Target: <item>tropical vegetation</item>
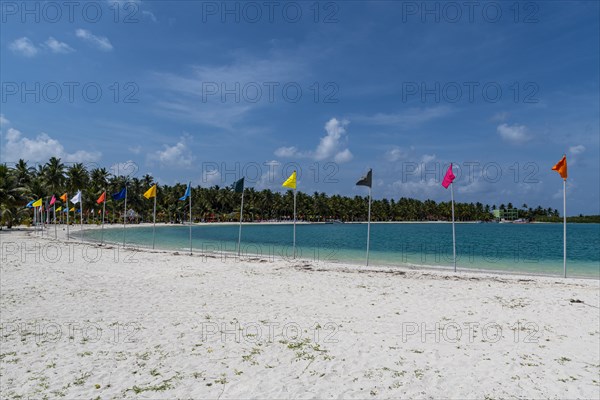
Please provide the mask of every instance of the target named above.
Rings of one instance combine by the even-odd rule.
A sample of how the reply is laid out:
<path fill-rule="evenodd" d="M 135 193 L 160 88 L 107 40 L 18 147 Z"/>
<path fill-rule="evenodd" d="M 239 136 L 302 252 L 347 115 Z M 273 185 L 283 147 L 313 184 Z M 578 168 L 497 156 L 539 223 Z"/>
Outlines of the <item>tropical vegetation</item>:
<path fill-rule="evenodd" d="M 142 197 L 143 193 L 156 182 L 152 176 L 130 177 L 110 173 L 106 168 L 96 167 L 89 169 L 82 163 L 65 165 L 59 158 L 53 157 L 46 163 L 33 168 L 25 160 L 19 160 L 14 166 L 0 165 L 0 225 L 9 226 L 32 223 L 33 211 L 25 206 L 31 201 L 43 198 L 46 203 L 53 195 L 57 198 L 66 192 L 70 198 L 78 191 L 82 189 L 84 217 L 84 222 L 97 223 L 101 222 L 100 206 L 95 201 L 106 190 L 106 223 L 117 223 L 122 220 L 125 202 L 112 200 L 110 194 L 119 192 L 126 184 L 128 189 L 127 204 L 127 214 L 131 222 L 152 221 L 152 201 Z M 343 221 L 363 221 L 367 219 L 368 198 L 364 196 L 349 197 L 316 192 L 312 194 L 297 192 L 298 219 L 313 222 L 338 220 Z M 372 204 L 372 221 L 430 221 L 451 219 L 451 203 L 401 197 L 397 199 L 375 199 Z M 197 187 L 192 188 L 192 214 L 195 222 L 235 221 L 239 219 L 240 195 L 230 187 Z M 290 190 L 284 193 L 246 188 L 244 194 L 244 221 L 289 220 L 293 217 L 293 195 Z M 188 219 L 188 202 L 178 201 L 186 189 L 186 184 L 159 185 L 157 200 L 157 222 L 179 223 Z M 478 203 L 455 203 L 456 221 L 489 221 L 494 219 L 492 212 L 497 206 Z M 559 219 L 558 211 L 550 208 L 532 208 L 524 204 L 518 211 L 518 217 L 533 220 L 548 220 Z M 512 203 L 499 205 L 499 209 L 513 208 Z M 71 221 L 80 219 L 76 213 L 72 213 Z M 56 205 L 65 206 L 60 201 Z"/>

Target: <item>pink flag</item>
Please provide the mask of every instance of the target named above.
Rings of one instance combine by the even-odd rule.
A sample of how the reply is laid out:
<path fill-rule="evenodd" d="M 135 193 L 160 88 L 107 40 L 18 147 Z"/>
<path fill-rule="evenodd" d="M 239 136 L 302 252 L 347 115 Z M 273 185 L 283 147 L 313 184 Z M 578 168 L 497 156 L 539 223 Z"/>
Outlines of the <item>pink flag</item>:
<path fill-rule="evenodd" d="M 54 204 L 56 201 L 56 199 L 54 195 L 53 195 L 51 199 L 49 204 L 51 205 L 55 205 Z"/>
<path fill-rule="evenodd" d="M 442 183 L 442 186 L 447 189 L 450 184 L 452 183 L 455 178 L 455 176 L 452 171 L 452 165 L 451 163 L 446 173 Z"/>

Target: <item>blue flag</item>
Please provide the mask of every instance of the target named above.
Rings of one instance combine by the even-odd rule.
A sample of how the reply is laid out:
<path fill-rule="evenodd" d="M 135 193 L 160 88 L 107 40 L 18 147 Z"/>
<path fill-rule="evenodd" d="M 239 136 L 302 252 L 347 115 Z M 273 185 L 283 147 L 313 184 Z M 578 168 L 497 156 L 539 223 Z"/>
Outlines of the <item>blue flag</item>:
<path fill-rule="evenodd" d="M 117 193 L 112 195 L 113 200 L 120 200 L 125 199 L 127 192 L 127 187 L 124 187 L 121 191 Z"/>
<path fill-rule="evenodd" d="M 32 204 L 34 203 L 34 200 L 31 201 L 24 207 L 29 208 L 33 208 Z"/>
<path fill-rule="evenodd" d="M 185 192 L 184 196 L 179 199 L 181 201 L 185 201 L 191 194 L 191 183 L 190 181 Z"/>

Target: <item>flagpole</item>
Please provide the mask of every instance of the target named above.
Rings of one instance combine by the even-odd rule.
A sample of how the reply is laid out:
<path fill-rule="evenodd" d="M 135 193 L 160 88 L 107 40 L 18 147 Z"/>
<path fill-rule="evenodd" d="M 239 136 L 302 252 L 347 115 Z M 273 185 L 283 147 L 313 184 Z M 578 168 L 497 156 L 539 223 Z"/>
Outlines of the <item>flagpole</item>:
<path fill-rule="evenodd" d="M 103 235 L 105 219 L 105 214 L 106 196 L 106 191 L 105 189 L 104 194 L 103 209 L 102 216 L 101 235 L 101 246 L 103 243 Z"/>
<path fill-rule="evenodd" d="M 243 215 L 244 195 L 244 189 L 242 189 L 241 203 L 240 218 L 239 228 L 238 241 L 238 257 L 240 256 L 241 250 L 241 239 L 242 227 Z"/>
<path fill-rule="evenodd" d="M 190 185 L 189 204 L 189 233 L 190 251 L 190 255 L 193 255 L 192 248 L 192 199 L 191 182 Z"/>
<path fill-rule="evenodd" d="M 40 231 L 42 238 L 44 234 L 44 221 L 43 216 L 44 218 L 43 211 L 43 201 L 42 204 L 39 209 L 40 209 Z"/>
<path fill-rule="evenodd" d="M 125 247 L 125 235 L 126 225 L 127 203 L 127 186 L 125 186 L 125 197 L 124 206 L 123 229 L 123 247 Z"/>
<path fill-rule="evenodd" d="M 57 225 L 56 210 L 56 206 L 54 202 L 53 207 L 54 224 L 55 230 L 55 241 L 57 238 Z"/>
<path fill-rule="evenodd" d="M 156 216 L 156 204 L 157 200 L 156 199 L 157 197 L 155 192 L 154 198 L 153 217 L 153 239 L 152 246 L 153 250 L 155 247 L 155 234 Z"/>
<path fill-rule="evenodd" d="M 83 198 L 81 190 L 80 192 L 80 199 L 79 197 L 80 203 L 80 221 L 81 233 L 82 241 L 84 236 L 83 229 Z"/>
<path fill-rule="evenodd" d="M 369 194 L 368 215 L 368 222 L 367 241 L 366 262 L 366 266 L 370 265 L 369 264 L 369 258 L 370 238 L 370 233 L 371 213 L 372 192 L 372 189 L 370 185 L 369 187 Z"/>
<path fill-rule="evenodd" d="M 456 257 L 456 249 L 455 228 L 455 219 L 454 204 L 453 187 L 453 183 L 450 183 L 451 193 L 451 198 L 452 220 L 452 224 L 453 246 L 453 254 L 454 272 L 457 272 Z"/>
<path fill-rule="evenodd" d="M 298 190 L 294 189 L 294 214 L 293 233 L 293 257 L 295 260 L 296 256 L 296 220 L 297 218 L 296 213 L 296 203 L 297 205 L 296 197 L 297 191 Z"/>
<path fill-rule="evenodd" d="M 69 240 L 69 204 L 68 191 L 66 194 L 66 204 L 67 216 L 66 220 L 67 224 L 67 240 Z"/>
<path fill-rule="evenodd" d="M 567 243 L 566 234 L 567 236 L 566 227 L 566 179 L 564 179 L 563 182 L 563 263 L 564 275 L 565 279 L 567 277 L 566 262 L 566 251 Z"/>

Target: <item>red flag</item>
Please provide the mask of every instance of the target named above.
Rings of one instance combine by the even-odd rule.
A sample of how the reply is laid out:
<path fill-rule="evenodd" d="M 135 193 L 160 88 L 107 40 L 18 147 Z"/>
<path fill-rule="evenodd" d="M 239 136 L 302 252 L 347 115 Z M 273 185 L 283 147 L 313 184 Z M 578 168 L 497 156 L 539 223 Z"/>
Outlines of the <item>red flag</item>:
<path fill-rule="evenodd" d="M 452 165 L 451 163 L 446 173 L 442 183 L 442 186 L 447 189 L 450 184 L 452 183 L 455 178 L 455 176 L 452 171 Z"/>
<path fill-rule="evenodd" d="M 56 201 L 56 199 L 54 195 L 53 195 L 50 201 L 49 205 L 54 205 Z"/>
<path fill-rule="evenodd" d="M 101 204 L 101 203 L 105 202 L 106 198 L 106 192 L 103 192 L 101 196 L 97 199 L 97 204 Z"/>

